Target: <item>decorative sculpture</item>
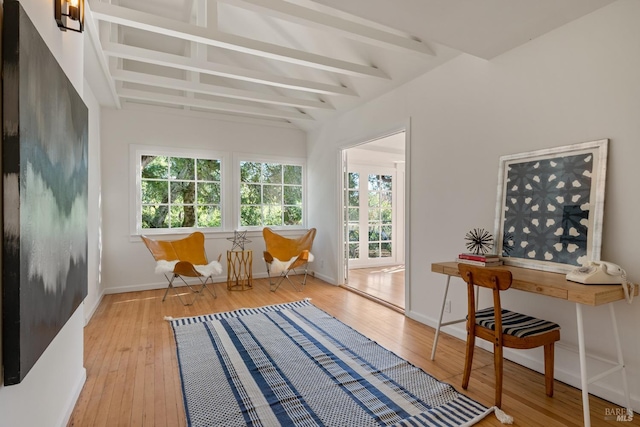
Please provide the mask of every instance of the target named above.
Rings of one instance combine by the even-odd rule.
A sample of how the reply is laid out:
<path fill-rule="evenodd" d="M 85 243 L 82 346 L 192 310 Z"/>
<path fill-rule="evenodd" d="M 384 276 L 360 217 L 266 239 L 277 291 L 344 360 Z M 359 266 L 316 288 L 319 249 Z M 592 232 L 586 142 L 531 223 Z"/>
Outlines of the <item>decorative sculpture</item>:
<path fill-rule="evenodd" d="M 493 236 L 488 232 L 482 228 L 478 229 L 477 228 L 466 233 L 465 240 L 467 240 L 466 246 L 469 251 L 474 254 L 486 254 L 492 249 L 493 245 Z"/>
<path fill-rule="evenodd" d="M 232 241 L 233 245 L 231 250 L 236 250 L 234 249 L 238 248 L 243 251 L 246 243 L 250 243 L 251 241 L 246 238 L 246 234 L 247 232 L 246 230 L 241 232 L 239 231 L 234 231 L 234 237 L 232 238 L 227 238 L 227 240 Z"/>

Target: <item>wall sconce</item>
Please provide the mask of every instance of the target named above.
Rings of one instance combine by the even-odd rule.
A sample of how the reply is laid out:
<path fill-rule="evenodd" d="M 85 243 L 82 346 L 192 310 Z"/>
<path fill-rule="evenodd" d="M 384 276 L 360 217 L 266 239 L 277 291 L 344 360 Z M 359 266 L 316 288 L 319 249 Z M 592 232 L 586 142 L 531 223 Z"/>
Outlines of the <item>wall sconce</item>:
<path fill-rule="evenodd" d="M 82 33 L 84 26 L 84 0 L 54 0 L 54 13 L 57 24 L 61 31 L 69 30 Z M 70 25 L 72 22 L 76 22 L 72 26 Z"/>

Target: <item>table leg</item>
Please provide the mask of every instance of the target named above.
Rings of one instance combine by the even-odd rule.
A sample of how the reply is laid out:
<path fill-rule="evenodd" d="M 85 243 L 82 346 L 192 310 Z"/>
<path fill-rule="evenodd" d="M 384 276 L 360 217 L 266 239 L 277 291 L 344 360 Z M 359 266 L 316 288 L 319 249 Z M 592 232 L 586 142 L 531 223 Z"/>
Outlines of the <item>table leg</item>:
<path fill-rule="evenodd" d="M 227 290 L 243 290 L 252 289 L 252 253 L 251 249 L 246 251 L 227 251 Z"/>
<path fill-rule="evenodd" d="M 432 349 L 431 358 L 432 362 L 435 358 L 435 356 L 439 335 L 442 323 L 443 315 L 445 308 L 451 277 L 451 276 L 447 275 L 447 279 L 444 294 L 442 300 L 442 304 L 436 329 Z"/>
<path fill-rule="evenodd" d="M 591 426 L 590 419 L 589 396 L 588 389 L 588 382 L 586 360 L 586 354 L 584 336 L 582 306 L 580 303 L 576 303 L 577 325 L 580 369 L 581 377 L 582 401 L 583 406 L 584 426 L 589 427 Z"/>
<path fill-rule="evenodd" d="M 631 405 L 630 393 L 626 374 L 626 370 L 624 362 L 621 343 L 618 330 L 616 317 L 615 313 L 614 304 L 610 302 L 609 306 L 615 342 L 616 346 L 618 363 L 621 368 L 622 381 L 623 385 L 623 390 L 625 394 L 625 400 L 627 411 L 627 416 L 632 416 L 633 412 Z"/>

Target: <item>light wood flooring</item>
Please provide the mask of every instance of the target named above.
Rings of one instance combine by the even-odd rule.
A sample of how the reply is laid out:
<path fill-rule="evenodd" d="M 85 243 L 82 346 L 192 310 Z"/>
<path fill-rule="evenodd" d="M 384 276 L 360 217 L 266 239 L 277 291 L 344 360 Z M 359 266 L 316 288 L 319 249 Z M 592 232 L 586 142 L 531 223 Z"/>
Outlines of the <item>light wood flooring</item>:
<path fill-rule="evenodd" d="M 410 319 L 398 312 L 340 287 L 332 286 L 310 277 L 303 292 L 297 292 L 286 282 L 276 292 L 271 292 L 265 279 L 254 280 L 254 289 L 243 291 L 227 291 L 225 284 L 215 284 L 218 299 L 206 294 L 189 307 L 183 307 L 174 295 L 162 303 L 163 290 L 106 295 L 85 330 L 85 363 L 87 379 L 69 422 L 69 426 L 186 426 L 174 340 L 171 328 L 164 316 L 182 317 L 294 301 L 309 297 L 312 303 L 439 379 L 450 383 L 459 390 L 464 359 L 464 342 L 445 334 L 441 335 L 436 361 L 429 360 L 434 330 Z M 544 392 L 544 376 L 506 360 L 503 402 L 503 409 L 515 418 L 515 426 L 582 426 L 581 394 L 579 390 L 559 382 L 555 382 L 555 397 L 549 399 Z M 469 388 L 465 393 L 487 406 L 493 405 L 493 355 L 483 350 L 477 349 Z M 640 425 L 640 416 L 632 422 L 622 423 L 606 419 L 606 411 L 617 406 L 597 398 L 591 397 L 592 426 L 615 426 Z M 492 413 L 478 426 L 501 426 Z"/>
<path fill-rule="evenodd" d="M 347 287 L 358 292 L 368 295 L 392 305 L 403 311 L 405 307 L 405 296 L 404 265 L 397 265 L 397 266 L 351 269 L 349 271 Z"/>

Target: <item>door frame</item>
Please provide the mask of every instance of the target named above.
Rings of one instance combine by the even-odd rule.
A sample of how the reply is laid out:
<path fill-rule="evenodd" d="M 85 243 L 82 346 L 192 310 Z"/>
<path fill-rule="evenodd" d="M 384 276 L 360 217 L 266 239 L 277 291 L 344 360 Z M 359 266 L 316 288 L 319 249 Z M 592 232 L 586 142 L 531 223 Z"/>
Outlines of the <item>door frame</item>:
<path fill-rule="evenodd" d="M 348 273 L 348 266 L 347 237 L 345 231 L 345 218 L 346 207 L 345 194 L 347 159 L 345 154 L 348 149 L 401 132 L 405 132 L 405 168 L 404 201 L 405 206 L 404 215 L 404 247 L 405 269 L 405 313 L 411 311 L 411 267 L 410 249 L 411 245 L 411 214 L 411 149 L 411 121 L 409 117 L 398 125 L 374 132 L 366 136 L 354 139 L 340 146 L 337 154 L 338 168 L 338 195 L 339 199 L 338 222 L 338 246 L 336 263 L 338 272 L 337 280 L 339 285 L 346 284 Z"/>

